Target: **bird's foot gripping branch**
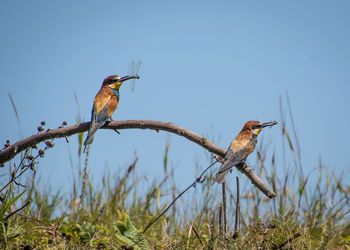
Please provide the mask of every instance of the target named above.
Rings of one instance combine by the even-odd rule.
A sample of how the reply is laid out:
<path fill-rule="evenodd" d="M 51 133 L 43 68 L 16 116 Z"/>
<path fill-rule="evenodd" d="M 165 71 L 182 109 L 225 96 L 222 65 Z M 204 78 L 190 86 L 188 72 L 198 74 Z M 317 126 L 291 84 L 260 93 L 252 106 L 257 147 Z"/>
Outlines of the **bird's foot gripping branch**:
<path fill-rule="evenodd" d="M 104 129 L 120 130 L 123 129 L 149 129 L 157 131 L 161 130 L 176 134 L 185 138 L 197 144 L 220 157 L 225 157 L 226 150 L 216 145 L 205 138 L 187 129 L 181 127 L 169 122 L 164 122 L 148 120 L 128 120 L 124 121 L 112 121 L 102 127 Z M 7 147 L 0 151 L 0 165 L 12 159 L 19 153 L 28 148 L 33 147 L 37 144 L 44 141 L 55 138 L 65 138 L 74 134 L 88 131 L 91 123 L 87 122 L 70 126 L 41 132 L 32 136 L 19 141 L 12 145 L 8 145 Z M 267 197 L 272 198 L 276 195 L 247 164 L 245 168 L 239 167 L 236 168 L 245 174 L 258 189 L 264 193 Z"/>

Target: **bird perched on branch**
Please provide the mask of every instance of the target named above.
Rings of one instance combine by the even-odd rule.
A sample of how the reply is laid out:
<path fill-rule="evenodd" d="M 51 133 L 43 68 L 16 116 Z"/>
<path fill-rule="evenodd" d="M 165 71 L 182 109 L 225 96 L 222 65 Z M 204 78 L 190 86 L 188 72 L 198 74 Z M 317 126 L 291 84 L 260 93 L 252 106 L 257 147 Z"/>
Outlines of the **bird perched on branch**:
<path fill-rule="evenodd" d="M 97 130 L 103 126 L 108 120 L 112 120 L 111 116 L 118 105 L 120 97 L 119 90 L 123 82 L 132 79 L 139 79 L 139 75 L 133 75 L 129 76 L 121 77 L 117 75 L 113 75 L 104 79 L 103 83 L 101 88 L 95 97 L 92 110 L 91 121 L 90 126 L 86 140 L 84 142 L 85 147 L 84 148 L 84 153 L 88 144 L 92 144 L 94 136 Z"/>
<path fill-rule="evenodd" d="M 228 149 L 225 154 L 223 163 L 216 174 L 213 179 L 214 182 L 223 183 L 230 169 L 238 164 L 245 163 L 247 156 L 253 152 L 257 143 L 257 135 L 261 132 L 263 128 L 275 125 L 278 123 L 276 121 L 270 122 L 262 123 L 258 121 L 248 121 L 244 126 L 238 135 L 231 143 Z"/>

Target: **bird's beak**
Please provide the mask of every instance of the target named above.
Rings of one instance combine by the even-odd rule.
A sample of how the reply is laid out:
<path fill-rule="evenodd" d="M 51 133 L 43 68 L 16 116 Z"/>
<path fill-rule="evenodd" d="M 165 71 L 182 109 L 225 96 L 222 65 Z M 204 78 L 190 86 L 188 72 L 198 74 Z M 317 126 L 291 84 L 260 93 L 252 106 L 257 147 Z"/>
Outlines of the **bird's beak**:
<path fill-rule="evenodd" d="M 132 79 L 137 79 L 141 78 L 137 75 L 133 75 L 131 76 L 126 76 L 119 79 L 118 82 L 121 82 Z"/>
<path fill-rule="evenodd" d="M 271 122 L 267 122 L 262 124 L 262 126 L 263 128 L 276 125 L 277 123 L 278 125 L 277 121 L 273 121 Z"/>

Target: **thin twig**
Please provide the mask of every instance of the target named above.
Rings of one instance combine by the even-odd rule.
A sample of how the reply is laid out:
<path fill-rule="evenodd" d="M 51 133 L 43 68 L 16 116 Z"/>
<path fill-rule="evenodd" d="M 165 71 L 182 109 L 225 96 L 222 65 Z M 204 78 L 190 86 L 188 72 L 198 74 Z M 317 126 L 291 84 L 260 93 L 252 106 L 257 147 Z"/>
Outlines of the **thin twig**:
<path fill-rule="evenodd" d="M 281 249 L 287 244 L 297 238 L 301 236 L 301 234 L 299 233 L 297 233 L 290 238 L 281 244 L 276 247 L 272 248 L 272 249 L 276 250 Z"/>
<path fill-rule="evenodd" d="M 21 172 L 15 175 L 12 173 L 11 180 L 5 185 L 0 189 L 0 193 L 12 183 L 17 181 L 15 180 L 17 179 L 29 169 L 31 169 L 35 172 L 34 168 L 32 168 L 31 164 L 34 164 L 36 159 L 41 156 L 39 155 L 41 154 L 36 155 L 31 161 L 30 159 L 30 164 L 22 166 L 27 158 L 27 155 L 29 151 L 29 149 L 26 149 L 24 156 L 23 156 L 19 165 L 16 170 L 21 169 Z M 47 146 L 44 146 L 46 147 L 43 150 L 44 152 L 51 147 Z M 2 152 L 3 151 L 0 151 L 0 155 Z M 52 138 L 51 143 L 53 140 Z M 18 185 L 17 182 L 16 184 Z"/>
<path fill-rule="evenodd" d="M 198 232 L 192 224 L 192 228 L 195 233 L 195 234 L 199 240 L 201 245 L 203 246 L 203 243 L 201 238 Z"/>
<path fill-rule="evenodd" d="M 80 198 L 78 206 L 78 211 L 80 207 L 83 204 L 84 200 L 85 193 L 88 176 L 88 170 L 87 172 L 88 162 L 90 147 L 90 145 L 88 145 L 85 161 L 84 166 L 82 178 L 82 186 Z"/>
<path fill-rule="evenodd" d="M 190 248 L 189 247 L 189 243 L 192 231 L 193 226 L 191 224 L 189 231 L 186 245 L 186 249 Z"/>
<path fill-rule="evenodd" d="M 5 218 L 5 222 L 7 220 L 12 216 L 24 208 L 29 204 L 30 204 L 30 201 L 27 201 L 23 206 L 7 215 Z"/>
<path fill-rule="evenodd" d="M 219 236 L 222 237 L 223 235 L 223 226 L 222 219 L 223 215 L 222 217 L 223 213 L 223 205 L 221 204 L 219 208 L 219 219 L 218 217 L 219 221 Z"/>
<path fill-rule="evenodd" d="M 239 219 L 240 209 L 240 193 L 239 178 L 237 175 L 236 177 L 237 192 L 236 197 L 237 195 L 236 206 L 235 223 L 235 234 L 239 233 L 238 232 Z"/>
<path fill-rule="evenodd" d="M 224 181 L 222 184 L 222 190 L 223 206 L 223 233 L 226 234 L 227 232 L 227 222 L 226 205 L 226 185 Z"/>
<path fill-rule="evenodd" d="M 19 116 L 19 114 L 16 107 L 14 100 L 10 92 L 8 94 L 13 108 L 14 110 L 18 125 L 19 125 L 21 137 L 24 138 L 24 135 L 23 130 Z"/>
<path fill-rule="evenodd" d="M 195 181 L 192 183 L 183 191 L 166 207 L 166 209 L 153 220 L 147 225 L 143 231 L 143 233 L 145 233 L 151 225 L 157 221 L 160 217 L 164 215 L 179 198 L 192 187 L 195 187 L 196 183 L 202 183 L 205 179 L 206 178 L 202 179 L 202 178 L 206 171 L 214 165 L 218 161 L 215 161 L 204 170 L 199 177 L 197 177 Z"/>

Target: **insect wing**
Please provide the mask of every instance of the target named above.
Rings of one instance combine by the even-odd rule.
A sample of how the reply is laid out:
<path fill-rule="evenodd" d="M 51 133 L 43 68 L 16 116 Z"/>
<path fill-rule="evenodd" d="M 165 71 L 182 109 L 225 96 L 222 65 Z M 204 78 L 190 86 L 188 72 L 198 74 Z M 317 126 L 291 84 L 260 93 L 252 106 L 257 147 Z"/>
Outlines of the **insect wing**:
<path fill-rule="evenodd" d="M 129 67 L 128 75 L 138 75 L 141 65 L 142 64 L 140 60 L 135 63 L 134 61 L 131 61 Z M 133 92 L 135 88 L 136 83 L 136 79 L 135 78 L 131 80 L 130 85 L 130 90 Z"/>
<path fill-rule="evenodd" d="M 137 75 L 139 74 L 139 72 L 142 62 L 141 60 L 138 60 L 135 65 L 135 70 L 134 74 Z"/>

